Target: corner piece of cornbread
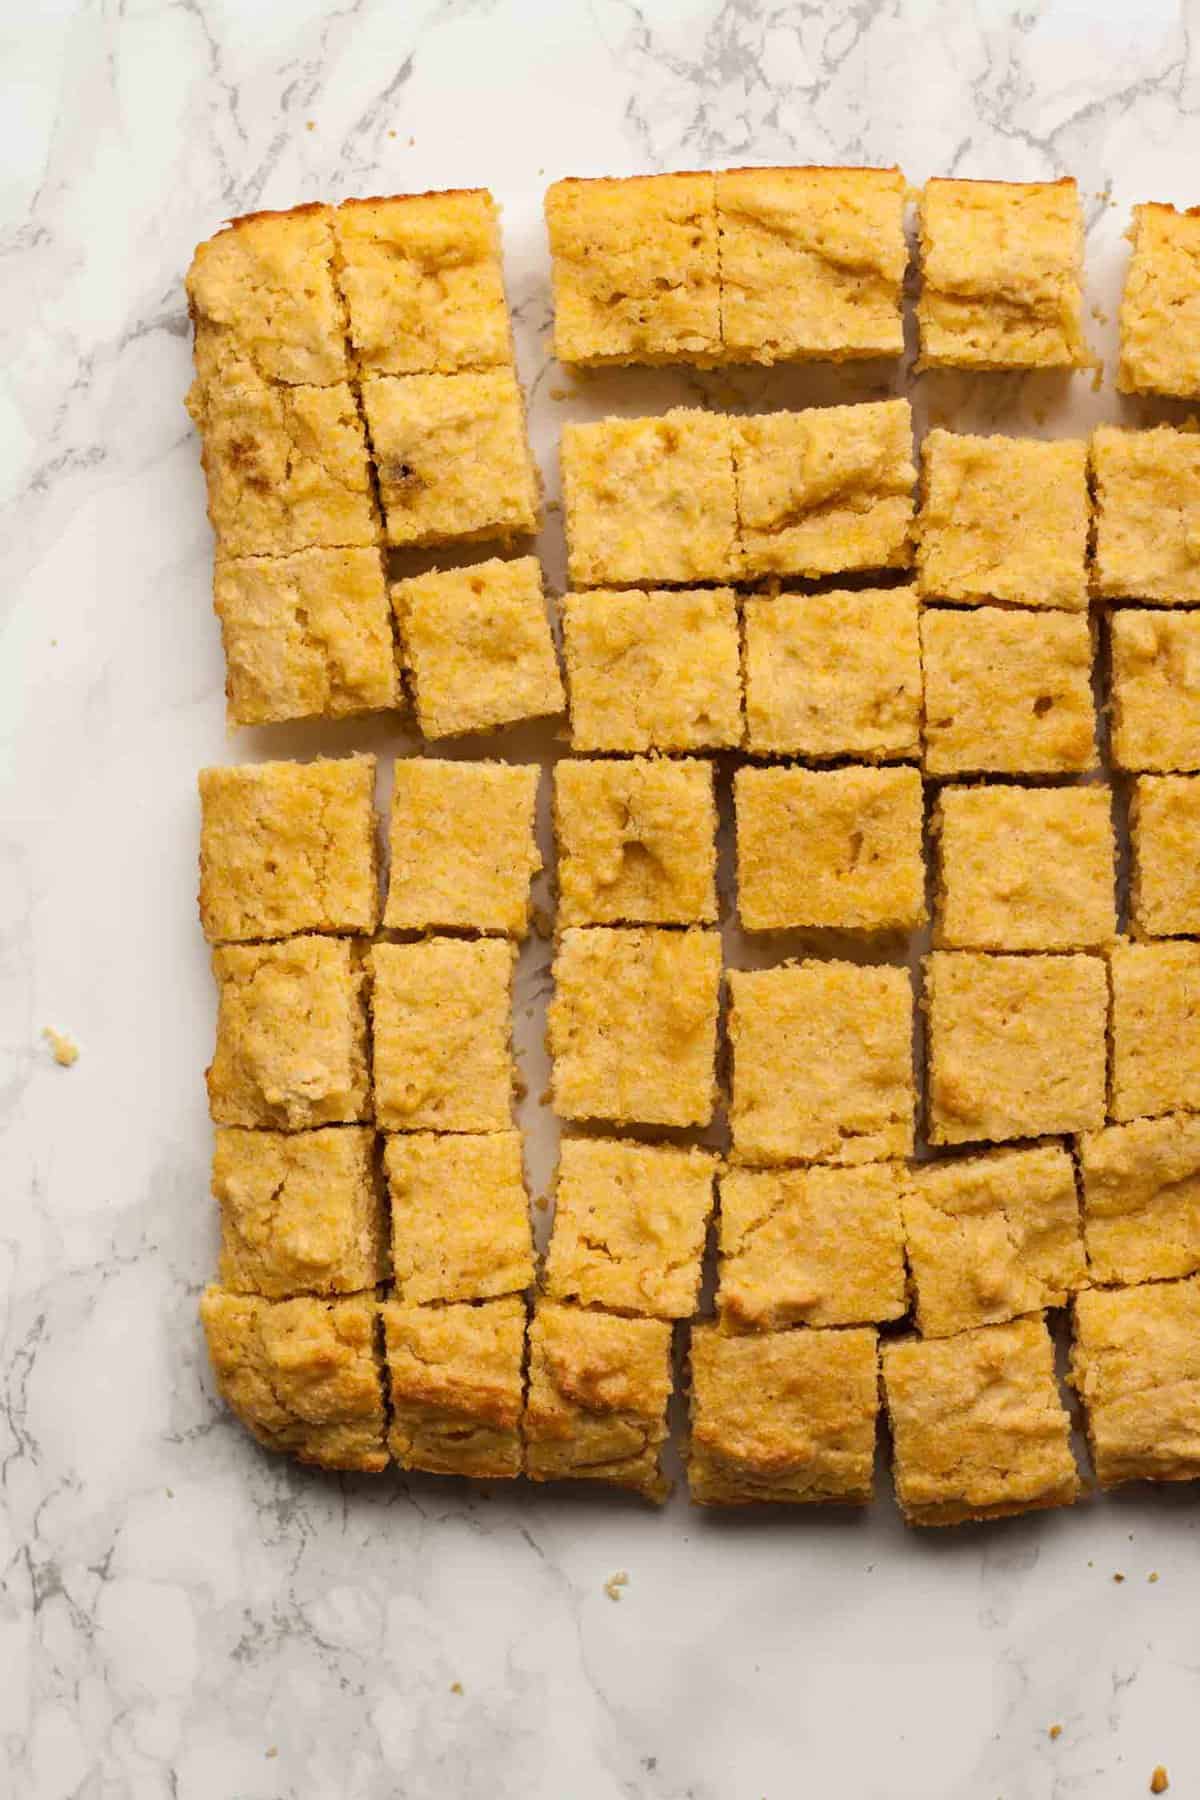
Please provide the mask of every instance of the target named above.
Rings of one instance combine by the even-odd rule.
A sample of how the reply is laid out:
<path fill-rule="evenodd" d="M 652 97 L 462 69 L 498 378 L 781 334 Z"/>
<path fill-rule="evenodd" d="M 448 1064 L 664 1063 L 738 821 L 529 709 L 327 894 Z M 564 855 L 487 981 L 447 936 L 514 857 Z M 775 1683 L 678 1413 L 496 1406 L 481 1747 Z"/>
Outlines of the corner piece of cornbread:
<path fill-rule="evenodd" d="M 455 938 L 434 937 L 408 944 L 376 943 L 370 950 L 375 1109 L 378 1124 L 386 1131 L 492 1132 L 510 1129 L 514 1076 L 511 1048 L 510 1010 L 515 948 L 510 942 L 494 938 L 471 941 Z"/>
<path fill-rule="evenodd" d="M 391 1239 L 397 1301 L 422 1305 L 489 1300 L 529 1289 L 534 1276 L 533 1245 L 519 1131 L 504 1130 L 482 1134 L 412 1132 L 386 1138 L 384 1157 L 392 1220 Z"/>
<path fill-rule="evenodd" d="M 1167 612 L 1130 606 L 1114 610 L 1110 616 L 1112 745 L 1113 762 L 1122 770 L 1161 772 L 1200 770 L 1200 611 Z"/>
<path fill-rule="evenodd" d="M 525 1301 L 515 1295 L 476 1305 L 414 1306 L 390 1299 L 379 1307 L 384 1329 L 385 1371 L 391 1410 L 387 1441 L 392 1456 L 402 1469 L 488 1480 L 516 1477 L 523 1465 L 520 1426 L 524 1389 Z"/>
<path fill-rule="evenodd" d="M 1131 907 L 1134 933 L 1143 938 L 1200 935 L 1200 777 L 1176 775 L 1142 775 L 1134 783 L 1130 814 L 1132 861 Z"/>
<path fill-rule="evenodd" d="M 1176 1113 L 1115 1126 L 1082 1136 L 1078 1146 L 1083 1185 L 1085 1237 L 1091 1273 L 1099 1283 L 1125 1285 L 1187 1276 L 1200 1270 L 1200 1115 Z"/>
<path fill-rule="evenodd" d="M 1161 425 L 1143 431 L 1103 425 L 1094 431 L 1091 442 L 1091 468 L 1095 502 L 1094 523 L 1093 590 L 1098 597 L 1152 600 L 1162 605 L 1182 605 L 1200 602 L 1200 431 Z"/>
<path fill-rule="evenodd" d="M 1179 211 L 1174 206 L 1151 202 L 1135 206 L 1130 236 L 1133 248 L 1120 306 L 1120 360 L 1116 386 L 1125 393 L 1160 394 L 1186 399 L 1200 398 L 1200 207 Z"/>
<path fill-rule="evenodd" d="M 1078 1295 L 1075 1304 L 1075 1332 L 1070 1379 L 1081 1397 L 1094 1469 L 1101 1487 L 1110 1488 L 1129 1481 L 1192 1481 L 1200 1479 L 1200 1279 L 1194 1278 Z"/>
<path fill-rule="evenodd" d="M 712 763 L 703 760 L 654 758 L 598 759 L 569 758 L 558 762 L 554 772 L 554 818 L 558 852 L 559 925 L 708 924 L 716 922 L 716 809 Z"/>
<path fill-rule="evenodd" d="M 530 883 L 542 866 L 534 831 L 539 766 L 412 757 L 395 761 L 390 820 L 390 874 L 383 924 L 394 930 L 463 930 L 523 938 L 529 929 Z"/>
<path fill-rule="evenodd" d="M 1179 1111 L 1200 1111 L 1200 943 L 1185 941 L 1134 943 L 1122 940 L 1112 945 L 1109 955 L 1112 990 L 1111 1037 L 1110 1118 L 1120 1122 Z"/>

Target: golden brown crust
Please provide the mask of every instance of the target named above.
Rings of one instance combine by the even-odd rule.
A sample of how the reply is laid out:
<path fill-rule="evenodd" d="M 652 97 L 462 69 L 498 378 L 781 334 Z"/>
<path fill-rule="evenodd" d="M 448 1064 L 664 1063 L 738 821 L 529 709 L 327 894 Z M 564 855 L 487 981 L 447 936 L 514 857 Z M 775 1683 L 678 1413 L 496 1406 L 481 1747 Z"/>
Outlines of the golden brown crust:
<path fill-rule="evenodd" d="M 1200 1479 L 1200 1279 L 1192 1279 L 1078 1295 L 1075 1304 L 1075 1334 L 1070 1378 L 1083 1401 L 1094 1468 L 1102 1488 L 1133 1480 L 1178 1481 Z"/>
<path fill-rule="evenodd" d="M 467 930 L 521 937 L 528 931 L 530 883 L 542 866 L 534 829 L 540 769 L 535 765 L 435 760 L 431 757 L 404 757 L 395 762 L 390 821 L 390 878 L 383 925 L 398 930 Z"/>
<path fill-rule="evenodd" d="M 510 1130 L 481 1134 L 405 1133 L 386 1138 L 384 1158 L 392 1216 L 392 1254 L 398 1300 L 420 1305 L 487 1300 L 521 1292 L 533 1285 L 533 1249 L 519 1131 Z"/>
<path fill-rule="evenodd" d="M 519 1429 L 523 1397 L 523 1363 L 526 1314 L 524 1300 L 514 1297 L 492 1300 L 480 1305 L 413 1306 L 392 1300 L 381 1306 L 391 1407 L 388 1447 L 401 1467 L 482 1479 L 510 1478 L 522 1472 L 522 1451 Z"/>
<path fill-rule="evenodd" d="M 382 1129 L 391 1131 L 498 1131 L 510 1129 L 514 1075 L 510 1038 L 510 1007 L 515 948 L 508 940 L 434 937 L 409 944 L 376 943 L 371 950 L 375 1114 Z"/>
<path fill-rule="evenodd" d="M 530 1375 L 524 1425 L 527 1473 L 537 1482 L 565 1478 L 599 1480 L 632 1488 L 651 1500 L 665 1500 L 669 1486 L 660 1470 L 659 1453 L 667 1434 L 666 1410 L 671 1391 L 670 1325 L 656 1320 L 625 1318 L 541 1301 L 530 1326 Z"/>

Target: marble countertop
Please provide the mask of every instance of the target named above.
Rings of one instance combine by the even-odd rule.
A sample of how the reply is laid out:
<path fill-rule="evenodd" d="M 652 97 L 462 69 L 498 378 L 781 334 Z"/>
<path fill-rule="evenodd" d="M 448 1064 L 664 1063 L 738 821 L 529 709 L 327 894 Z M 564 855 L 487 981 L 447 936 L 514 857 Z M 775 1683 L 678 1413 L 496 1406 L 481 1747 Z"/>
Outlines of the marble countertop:
<path fill-rule="evenodd" d="M 881 1470 L 881 1499 L 867 1517 L 706 1518 L 677 1495 L 663 1517 L 600 1495 L 485 1492 L 421 1481 L 320 1478 L 262 1455 L 213 1397 L 194 1312 L 216 1252 L 203 1081 L 214 1017 L 206 954 L 195 919 L 196 768 L 209 761 L 405 742 L 383 725 L 226 736 L 198 449 L 181 405 L 191 367 L 181 276 L 195 242 L 232 213 L 320 196 L 488 183 L 504 205 L 510 284 L 542 461 L 571 408 L 656 410 L 690 388 L 687 374 L 615 375 L 564 401 L 544 343 L 550 313 L 539 195 L 553 176 L 744 162 L 899 161 L 909 175 L 1078 176 L 1087 198 L 1096 340 L 1111 360 L 1122 232 L 1136 199 L 1200 202 L 1200 16 L 1195 3 L 1033 0 L 1019 14 L 991 1 L 867 0 L 849 7 L 750 0 L 452 0 L 74 5 L 64 0 L 8 15 L 4 35 L 0 659 L 0 1122 L 4 1126 L 0 1220 L 0 1793 L 24 1800 L 277 1800 L 345 1795 L 416 1800 L 776 1800 L 801 1793 L 864 1800 L 1110 1800 L 1144 1793 L 1159 1762 L 1180 1797 L 1200 1793 L 1197 1494 L 1097 1498 L 1072 1512 L 924 1536 L 904 1530 Z M 1122 412 L 1081 378 L 1046 407 L 1021 384 L 982 378 L 922 399 L 965 420 L 1050 432 Z M 784 404 L 847 392 L 824 371 L 733 377 L 732 400 Z M 79 1040 L 80 1061 L 60 1069 L 40 1037 L 49 1024 Z M 552 582 L 562 576 L 553 530 L 544 545 Z"/>

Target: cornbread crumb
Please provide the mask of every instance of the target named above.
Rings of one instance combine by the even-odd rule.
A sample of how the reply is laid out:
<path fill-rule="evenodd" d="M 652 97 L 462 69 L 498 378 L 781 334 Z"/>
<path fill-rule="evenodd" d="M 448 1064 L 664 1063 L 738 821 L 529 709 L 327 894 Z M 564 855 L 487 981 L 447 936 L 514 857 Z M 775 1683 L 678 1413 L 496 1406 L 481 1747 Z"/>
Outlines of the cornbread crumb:
<path fill-rule="evenodd" d="M 1112 1578 L 1115 1584 L 1122 1584 L 1126 1578 L 1124 1573 L 1120 1571 L 1115 1571 Z"/>
<path fill-rule="evenodd" d="M 1178 211 L 1172 206 L 1152 202 L 1134 207 L 1130 236 L 1133 248 L 1120 306 L 1120 360 L 1116 385 L 1122 392 L 1164 394 L 1187 399 L 1200 397 L 1200 208 Z"/>
<path fill-rule="evenodd" d="M 420 1305 L 488 1300 L 529 1289 L 534 1276 L 533 1249 L 520 1132 L 509 1130 L 477 1135 L 450 1133 L 407 1133 L 386 1138 L 384 1157 L 392 1219 L 391 1241 L 397 1300 Z"/>
<path fill-rule="evenodd" d="M 509 942 L 493 939 L 474 941 L 436 937 L 404 944 L 376 943 L 370 951 L 376 1120 L 385 1131 L 493 1132 L 510 1129 L 515 1074 L 510 1045 L 510 1002 L 515 950 Z"/>
<path fill-rule="evenodd" d="M 1159 1579 L 1159 1575 L 1157 1571 L 1151 1571 L 1147 1577 L 1147 1581 L 1152 1584 L 1157 1582 Z"/>
<path fill-rule="evenodd" d="M 463 1684 L 457 1681 L 450 1684 L 450 1691 L 455 1694 L 460 1696 L 464 1693 Z"/>
<path fill-rule="evenodd" d="M 629 1574 L 625 1571 L 617 1571 L 604 1582 L 603 1589 L 609 1599 L 618 1603 L 622 1597 L 621 1592 L 629 1583 Z"/>
<path fill-rule="evenodd" d="M 1095 1289 L 1076 1296 L 1074 1311 L 1075 1330 L 1070 1379 L 1083 1403 L 1088 1439 L 1097 1480 L 1104 1489 L 1132 1480 L 1179 1481 L 1200 1479 L 1200 1277 L 1110 1290 Z"/>
<path fill-rule="evenodd" d="M 717 819 L 711 763 L 695 760 L 588 760 L 571 758 L 559 762 L 554 772 L 554 814 L 558 853 L 559 919 L 562 926 L 602 924 L 704 924 L 717 920 L 715 879 Z"/>
<path fill-rule="evenodd" d="M 1110 1115 L 1116 1122 L 1200 1109 L 1200 943 L 1176 941 L 1141 944 L 1119 941 L 1109 951 L 1112 989 Z"/>
<path fill-rule="evenodd" d="M 251 374 L 273 384 L 326 386 L 346 381 L 348 375 L 342 310 L 333 275 L 332 209 L 324 205 L 304 205 L 285 212 L 259 212 L 238 218 L 197 248 L 185 282 L 195 337 L 196 368 L 202 380 Z"/>
<path fill-rule="evenodd" d="M 1200 612 L 1169 613 L 1139 608 L 1119 608 L 1110 615 L 1112 666 L 1112 755 L 1119 769 L 1167 772 L 1200 769 Z"/>
<path fill-rule="evenodd" d="M 415 1306 L 392 1300 L 382 1303 L 386 1372 L 391 1408 L 387 1447 L 401 1468 L 480 1479 L 509 1479 L 521 1473 L 523 1461 L 520 1433 L 526 1312 L 524 1299 L 508 1296 L 476 1305 Z"/>
<path fill-rule="evenodd" d="M 78 1046 L 70 1036 L 47 1025 L 42 1032 L 43 1037 L 49 1045 L 53 1059 L 60 1067 L 70 1068 L 78 1059 L 80 1052 Z"/>
<path fill-rule="evenodd" d="M 1063 1728 L 1061 1724 L 1055 1724 L 1051 1725 L 1048 1729 L 1048 1735 L 1052 1741 L 1061 1736 Z"/>
<path fill-rule="evenodd" d="M 601 1312 L 540 1301 L 529 1330 L 529 1383 L 524 1422 L 527 1472 L 535 1482 L 567 1478 L 597 1480 L 629 1488 L 658 1503 L 665 1499 L 670 1488 L 660 1465 L 660 1453 L 667 1436 L 666 1411 L 672 1388 L 670 1364 L 671 1325 L 659 1320 L 617 1317 Z"/>
<path fill-rule="evenodd" d="M 1133 929 L 1141 937 L 1200 935 L 1200 780 L 1195 777 L 1143 775 L 1135 781 L 1130 812 L 1132 859 L 1131 897 Z"/>
<path fill-rule="evenodd" d="M 1102 425 L 1092 434 L 1091 465 L 1095 499 L 1094 592 L 1101 597 L 1153 600 L 1168 606 L 1200 602 L 1200 433 L 1162 424 L 1144 431 Z"/>
<path fill-rule="evenodd" d="M 395 762 L 390 825 L 390 876 L 383 925 L 400 930 L 461 929 L 523 937 L 529 929 L 529 884 L 542 865 L 534 834 L 539 767 L 488 762 L 441 761 L 423 757 L 405 757 Z"/>
<path fill-rule="evenodd" d="M 1153 1771 L 1150 1780 L 1150 1792 L 1160 1794 L 1168 1790 L 1169 1780 L 1166 1768 L 1159 1764 Z"/>

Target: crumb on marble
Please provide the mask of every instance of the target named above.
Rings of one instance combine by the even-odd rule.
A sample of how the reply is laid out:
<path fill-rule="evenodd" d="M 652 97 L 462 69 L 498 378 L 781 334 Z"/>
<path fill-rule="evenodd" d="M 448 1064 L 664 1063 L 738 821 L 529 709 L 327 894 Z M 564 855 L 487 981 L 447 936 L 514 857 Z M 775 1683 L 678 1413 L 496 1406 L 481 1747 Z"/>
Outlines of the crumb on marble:
<path fill-rule="evenodd" d="M 395 139 L 397 136 L 397 132 L 393 129 L 389 129 L 387 134 L 390 139 Z"/>
<path fill-rule="evenodd" d="M 549 396 L 551 400 L 558 402 L 562 402 L 568 399 L 571 393 L 570 389 L 560 386 L 556 386 L 549 389 Z"/>
<path fill-rule="evenodd" d="M 1152 1773 L 1149 1785 L 1150 1791 L 1155 1794 L 1161 1794 L 1167 1791 L 1169 1784 L 1169 1779 L 1164 1765 L 1157 1765 Z"/>
<path fill-rule="evenodd" d="M 545 506 L 545 511 L 547 515 L 557 515 L 562 513 L 562 504 L 560 500 L 549 500 Z"/>
<path fill-rule="evenodd" d="M 1048 1729 L 1048 1735 L 1051 1740 L 1056 1740 L 1061 1736 L 1063 1728 L 1061 1723 L 1053 1723 Z"/>
<path fill-rule="evenodd" d="M 1159 1579 L 1159 1574 L 1157 1570 L 1149 1572 L 1147 1579 L 1149 1583 L 1157 1583 Z"/>
<path fill-rule="evenodd" d="M 548 1197 L 544 1194 L 537 1196 L 534 1205 L 539 1212 L 544 1213 L 548 1211 L 549 1204 Z"/>
<path fill-rule="evenodd" d="M 459 1681 L 455 1681 L 450 1684 L 450 1693 L 461 1696 L 464 1692 L 463 1684 Z"/>
<path fill-rule="evenodd" d="M 1095 321 L 1102 326 L 1108 325 L 1110 316 L 1106 310 L 1098 304 L 1093 304 L 1091 311 L 1092 316 Z"/>
<path fill-rule="evenodd" d="M 531 916 L 531 922 L 534 933 L 540 940 L 549 941 L 553 934 L 553 920 L 551 914 L 540 906 L 535 905 L 532 909 Z"/>
<path fill-rule="evenodd" d="M 1112 1580 L 1116 1583 L 1123 1583 L 1125 1580 L 1125 1576 L 1123 1572 L 1117 1571 L 1113 1573 Z"/>
<path fill-rule="evenodd" d="M 316 126 L 314 120 L 310 119 L 306 121 L 306 129 L 311 132 L 315 130 Z"/>
<path fill-rule="evenodd" d="M 604 1591 L 611 1601 L 618 1602 L 622 1597 L 621 1590 L 629 1585 L 629 1577 L 627 1571 L 616 1571 L 604 1584 Z"/>
<path fill-rule="evenodd" d="M 60 1066 L 66 1068 L 72 1066 L 77 1060 L 80 1054 L 79 1047 L 69 1035 L 58 1031 L 53 1027 L 45 1026 L 42 1034 L 49 1046 L 55 1062 Z"/>
<path fill-rule="evenodd" d="M 278 1746 L 271 1746 L 264 1752 L 265 1759 L 270 1760 L 277 1758 L 278 1754 Z"/>

